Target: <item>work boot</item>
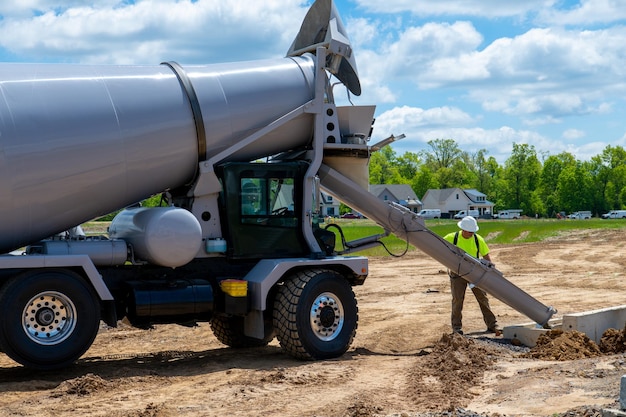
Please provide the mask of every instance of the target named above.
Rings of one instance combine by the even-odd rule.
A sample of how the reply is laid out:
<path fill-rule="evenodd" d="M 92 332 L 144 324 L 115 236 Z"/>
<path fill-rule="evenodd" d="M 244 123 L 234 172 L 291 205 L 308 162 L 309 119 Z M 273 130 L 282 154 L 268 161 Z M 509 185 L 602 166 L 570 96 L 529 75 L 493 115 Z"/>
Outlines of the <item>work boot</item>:
<path fill-rule="evenodd" d="M 497 336 L 501 336 L 502 335 L 502 331 L 497 324 L 495 326 L 488 328 L 487 331 L 489 333 L 494 333 L 496 337 Z"/>

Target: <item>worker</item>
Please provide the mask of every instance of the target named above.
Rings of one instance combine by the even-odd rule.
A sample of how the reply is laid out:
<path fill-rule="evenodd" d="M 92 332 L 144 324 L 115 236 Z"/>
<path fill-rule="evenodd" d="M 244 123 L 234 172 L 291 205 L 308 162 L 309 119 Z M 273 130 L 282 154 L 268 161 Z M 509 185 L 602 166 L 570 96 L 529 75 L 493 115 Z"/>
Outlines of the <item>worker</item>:
<path fill-rule="evenodd" d="M 242 204 L 241 209 L 243 215 L 252 215 L 259 214 L 259 198 L 260 194 L 259 187 L 251 181 L 247 179 L 243 181 L 242 190 Z"/>
<path fill-rule="evenodd" d="M 449 271 L 452 299 L 451 322 L 453 333 L 463 334 L 462 327 L 462 312 L 467 285 L 469 284 L 472 291 L 480 307 L 484 321 L 487 326 L 487 332 L 494 333 L 499 337 L 502 333 L 498 326 L 496 318 L 490 307 L 487 295 L 484 291 L 471 284 L 461 276 L 450 270 Z M 443 238 L 447 241 L 455 245 L 477 259 L 482 257 L 491 263 L 490 253 L 489 249 L 482 236 L 476 233 L 479 229 L 476 219 L 471 216 L 466 216 L 456 224 L 462 230 L 448 234 Z"/>

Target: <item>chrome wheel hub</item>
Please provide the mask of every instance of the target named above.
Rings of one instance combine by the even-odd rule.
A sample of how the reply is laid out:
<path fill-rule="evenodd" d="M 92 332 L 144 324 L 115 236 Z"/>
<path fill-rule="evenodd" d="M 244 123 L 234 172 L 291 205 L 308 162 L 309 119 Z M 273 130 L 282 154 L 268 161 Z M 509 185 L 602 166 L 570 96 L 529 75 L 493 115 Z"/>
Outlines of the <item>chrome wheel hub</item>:
<path fill-rule="evenodd" d="M 315 335 L 322 341 L 330 341 L 337 338 L 343 326 L 345 318 L 345 314 L 343 306 L 340 300 L 335 294 L 328 292 L 324 292 L 318 296 L 312 305 L 310 313 L 310 325 Z"/>
<path fill-rule="evenodd" d="M 67 339 L 72 333 L 76 325 L 76 309 L 71 300 L 64 295 L 60 293 L 52 291 L 46 291 L 35 296 L 29 301 L 24 309 L 23 314 L 22 326 L 24 331 L 29 338 L 36 343 L 43 345 L 55 345 Z"/>

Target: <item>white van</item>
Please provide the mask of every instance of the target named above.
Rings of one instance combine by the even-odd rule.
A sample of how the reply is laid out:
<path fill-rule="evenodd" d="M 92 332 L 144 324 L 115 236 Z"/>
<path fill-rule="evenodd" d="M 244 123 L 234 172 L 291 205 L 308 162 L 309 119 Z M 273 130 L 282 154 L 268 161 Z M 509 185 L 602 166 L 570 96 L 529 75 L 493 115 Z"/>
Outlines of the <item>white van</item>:
<path fill-rule="evenodd" d="M 611 210 L 611 211 L 600 216 L 604 219 L 615 219 L 619 218 L 622 219 L 626 219 L 626 210 Z"/>
<path fill-rule="evenodd" d="M 521 210 L 515 209 L 508 209 L 510 210 L 499 211 L 497 217 L 497 218 L 502 219 L 519 219 L 521 216 Z"/>
<path fill-rule="evenodd" d="M 437 219 L 441 218 L 441 210 L 439 209 L 422 209 L 417 215 L 422 218 L 425 219 Z"/>
<path fill-rule="evenodd" d="M 461 219 L 467 216 L 471 216 L 475 218 L 479 218 L 479 211 L 477 210 L 461 210 L 453 216 L 455 220 L 456 219 Z"/>

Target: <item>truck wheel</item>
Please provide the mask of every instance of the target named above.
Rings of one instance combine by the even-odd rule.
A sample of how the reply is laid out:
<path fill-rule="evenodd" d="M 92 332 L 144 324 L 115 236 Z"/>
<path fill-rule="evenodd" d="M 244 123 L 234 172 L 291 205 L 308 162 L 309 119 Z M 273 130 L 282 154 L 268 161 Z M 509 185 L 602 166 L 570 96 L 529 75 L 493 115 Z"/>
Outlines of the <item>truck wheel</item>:
<path fill-rule="evenodd" d="M 0 345 L 5 353 L 15 361 L 27 367 L 42 370 L 58 369 L 70 365 L 86 352 L 93 342 L 98 332 L 100 319 L 100 308 L 98 300 L 89 284 L 78 275 L 70 271 L 50 270 L 48 271 L 30 271 L 15 277 L 4 285 L 0 292 Z"/>
<path fill-rule="evenodd" d="M 316 269 L 299 272 L 286 281 L 279 289 L 274 306 L 274 325 L 280 345 L 291 355 L 300 359 L 326 359 L 338 357 L 345 353 L 350 346 L 356 333 L 358 318 L 358 310 L 356 298 L 351 287 L 344 277 L 335 271 Z"/>
<path fill-rule="evenodd" d="M 214 315 L 211 320 L 210 325 L 216 338 L 222 343 L 230 347 L 238 348 L 262 347 L 267 345 L 275 336 L 273 329 L 271 320 L 266 320 L 264 330 L 265 334 L 265 338 L 261 339 L 246 336 L 244 332 L 244 318 L 239 316 Z"/>

